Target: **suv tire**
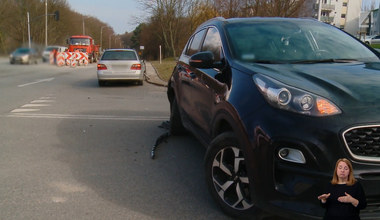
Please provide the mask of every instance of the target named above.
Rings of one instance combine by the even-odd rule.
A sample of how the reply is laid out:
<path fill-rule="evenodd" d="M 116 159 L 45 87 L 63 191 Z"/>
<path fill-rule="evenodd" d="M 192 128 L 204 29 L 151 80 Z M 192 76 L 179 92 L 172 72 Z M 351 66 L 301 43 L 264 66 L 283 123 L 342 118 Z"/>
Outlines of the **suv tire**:
<path fill-rule="evenodd" d="M 250 190 L 250 185 L 245 164 L 245 159 L 237 138 L 233 132 L 224 132 L 216 137 L 211 143 L 205 157 L 205 172 L 208 188 L 214 199 L 221 207 L 224 212 L 229 215 L 235 217 L 250 217 L 259 215 L 258 209 L 255 206 L 251 197 Z"/>

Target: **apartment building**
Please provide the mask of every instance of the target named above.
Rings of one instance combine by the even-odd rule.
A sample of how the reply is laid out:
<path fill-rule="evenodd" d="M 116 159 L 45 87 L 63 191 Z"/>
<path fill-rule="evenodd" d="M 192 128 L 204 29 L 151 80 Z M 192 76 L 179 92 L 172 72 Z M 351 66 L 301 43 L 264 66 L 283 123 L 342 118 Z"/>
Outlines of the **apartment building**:
<path fill-rule="evenodd" d="M 349 33 L 355 35 L 359 32 L 359 19 L 361 10 L 362 0 L 306 0 L 305 4 L 307 8 L 312 9 L 307 12 L 311 14 L 307 15 L 313 17 L 323 22 L 331 24 L 339 28 L 344 30 Z"/>
<path fill-rule="evenodd" d="M 379 9 L 380 8 L 368 11 L 362 11 L 360 17 L 359 26 L 361 34 L 370 35 L 379 35 L 380 33 L 380 16 Z"/>

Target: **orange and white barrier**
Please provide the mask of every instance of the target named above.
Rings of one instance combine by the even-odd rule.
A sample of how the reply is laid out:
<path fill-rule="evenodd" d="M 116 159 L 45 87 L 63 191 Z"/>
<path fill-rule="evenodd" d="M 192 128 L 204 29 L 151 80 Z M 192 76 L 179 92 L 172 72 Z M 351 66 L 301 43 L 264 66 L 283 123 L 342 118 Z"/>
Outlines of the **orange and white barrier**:
<path fill-rule="evenodd" d="M 49 54 L 49 62 L 50 64 L 54 64 L 54 51 L 51 51 Z"/>
<path fill-rule="evenodd" d="M 72 53 L 70 52 L 65 52 L 65 59 L 64 57 L 66 66 L 70 66 L 71 61 L 72 57 Z"/>
<path fill-rule="evenodd" d="M 88 54 L 83 52 L 63 52 L 61 53 L 57 53 L 57 58 L 56 56 L 57 61 L 56 62 L 57 66 L 61 66 L 66 65 L 66 66 L 75 67 L 78 65 L 88 65 Z M 53 56 L 53 64 L 54 62 L 54 54 Z"/>
<path fill-rule="evenodd" d="M 57 62 L 57 66 L 60 66 L 58 67 L 65 65 L 65 53 L 57 53 L 56 62 Z"/>
<path fill-rule="evenodd" d="M 83 52 L 78 52 L 77 54 L 77 58 L 79 65 L 88 65 L 88 54 Z"/>
<path fill-rule="evenodd" d="M 71 54 L 70 67 L 76 67 L 77 65 L 77 53 L 76 52 L 72 52 Z"/>

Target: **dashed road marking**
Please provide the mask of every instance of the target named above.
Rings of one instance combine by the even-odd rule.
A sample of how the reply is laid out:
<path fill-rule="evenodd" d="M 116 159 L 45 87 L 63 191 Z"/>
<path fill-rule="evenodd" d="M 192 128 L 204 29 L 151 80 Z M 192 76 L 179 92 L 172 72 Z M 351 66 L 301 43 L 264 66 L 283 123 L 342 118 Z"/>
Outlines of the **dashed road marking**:
<path fill-rule="evenodd" d="M 39 109 L 28 109 L 24 108 L 26 109 L 15 109 L 10 112 L 12 113 L 16 113 L 27 112 L 32 112 L 41 110 Z"/>
<path fill-rule="evenodd" d="M 31 103 L 51 103 L 56 101 L 54 100 L 33 100 L 35 101 L 31 101 Z"/>
<path fill-rule="evenodd" d="M 17 86 L 19 87 L 23 87 L 39 83 L 44 82 L 46 82 L 54 80 L 54 78 L 45 78 L 47 79 L 43 79 L 37 80 L 33 82 L 22 84 Z"/>
<path fill-rule="evenodd" d="M 55 102 L 55 97 L 49 96 L 45 96 L 43 97 L 39 97 L 41 98 L 32 101 L 28 104 L 23 105 L 19 108 L 12 110 L 11 113 L 16 113 L 29 112 L 33 112 L 40 111 L 40 107 L 45 107 L 50 106 L 52 105 L 50 104 Z"/>

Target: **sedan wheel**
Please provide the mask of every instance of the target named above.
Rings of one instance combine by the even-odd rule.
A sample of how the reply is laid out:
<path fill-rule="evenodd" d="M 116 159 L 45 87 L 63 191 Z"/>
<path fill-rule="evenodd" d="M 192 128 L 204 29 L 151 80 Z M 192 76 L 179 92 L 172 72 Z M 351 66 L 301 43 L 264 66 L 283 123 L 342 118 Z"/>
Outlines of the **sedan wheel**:
<path fill-rule="evenodd" d="M 206 155 L 205 167 L 206 171 L 206 180 L 210 191 L 214 198 L 226 213 L 235 217 L 254 217 L 257 211 L 250 194 L 250 185 L 245 163 L 243 152 L 239 146 L 237 139 L 232 132 L 225 132 L 217 137 L 213 140 Z"/>

